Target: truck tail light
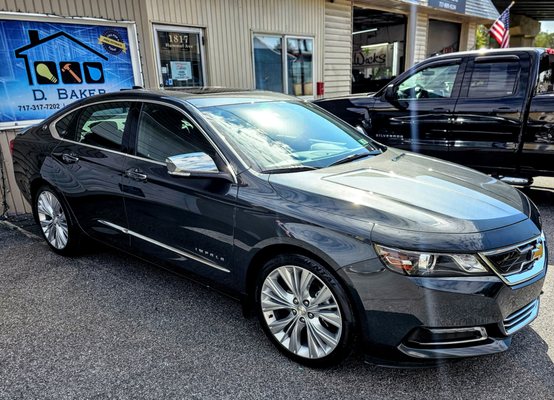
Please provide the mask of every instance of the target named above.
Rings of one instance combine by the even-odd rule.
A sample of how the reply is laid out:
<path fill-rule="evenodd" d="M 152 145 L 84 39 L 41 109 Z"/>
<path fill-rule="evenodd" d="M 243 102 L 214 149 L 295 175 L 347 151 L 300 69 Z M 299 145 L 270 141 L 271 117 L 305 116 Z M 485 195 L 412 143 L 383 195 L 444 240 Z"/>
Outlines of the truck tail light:
<path fill-rule="evenodd" d="M 13 157 L 14 147 L 14 140 L 16 139 L 13 139 L 9 141 L 9 147 L 10 153 Z"/>

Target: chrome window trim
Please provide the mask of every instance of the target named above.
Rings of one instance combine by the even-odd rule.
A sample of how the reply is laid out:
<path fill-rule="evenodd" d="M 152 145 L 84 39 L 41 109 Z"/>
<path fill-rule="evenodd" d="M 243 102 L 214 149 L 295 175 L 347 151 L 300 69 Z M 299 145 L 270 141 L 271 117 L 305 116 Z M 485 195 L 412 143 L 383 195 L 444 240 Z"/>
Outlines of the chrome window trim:
<path fill-rule="evenodd" d="M 545 248 L 543 255 L 540 259 L 533 261 L 533 267 L 523 272 L 519 272 L 507 275 L 502 274 L 487 257 L 489 255 L 493 255 L 513 250 L 520 247 L 538 240 L 540 238 L 544 244 L 545 238 L 544 233 L 542 233 L 534 238 L 518 244 L 490 251 L 482 252 L 478 253 L 480 259 L 505 283 L 510 286 L 513 286 L 529 280 L 537 276 L 545 270 L 546 266 L 546 248 Z"/>
<path fill-rule="evenodd" d="M 230 270 L 201 257 L 182 250 L 177 249 L 173 247 L 143 235 L 128 229 L 104 220 L 98 220 L 98 222 L 102 224 L 126 234 L 140 239 L 185 257 L 204 264 L 210 267 L 226 273 L 230 273 Z"/>
<path fill-rule="evenodd" d="M 238 181 L 235 171 L 227 158 L 215 143 L 191 116 L 188 112 L 172 104 L 157 100 L 147 99 L 108 99 L 79 106 L 55 119 L 49 126 L 50 131 L 55 139 L 66 142 L 76 144 L 117 154 L 136 159 L 153 163 L 159 165 L 167 166 L 162 162 L 131 154 L 82 143 L 67 139 L 61 137 L 58 132 L 55 126 L 59 121 L 70 114 L 86 107 L 111 103 L 119 103 L 123 102 L 136 103 L 149 103 L 163 105 L 174 109 L 182 113 L 201 133 L 213 147 L 224 162 L 228 171 L 231 175 L 233 179 L 233 183 L 237 185 Z M 213 130 L 213 127 L 210 123 L 209 125 Z M 219 132 L 215 131 L 219 135 Z"/>

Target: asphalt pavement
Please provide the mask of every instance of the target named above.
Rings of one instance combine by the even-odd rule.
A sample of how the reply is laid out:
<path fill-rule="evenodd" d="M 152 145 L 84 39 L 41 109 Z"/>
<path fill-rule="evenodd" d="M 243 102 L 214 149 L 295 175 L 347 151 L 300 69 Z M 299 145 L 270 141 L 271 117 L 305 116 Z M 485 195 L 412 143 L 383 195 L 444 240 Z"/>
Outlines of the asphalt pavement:
<path fill-rule="evenodd" d="M 366 364 L 358 353 L 338 367 L 321 371 L 305 368 L 285 358 L 268 342 L 255 318 L 245 319 L 237 302 L 196 283 L 126 255 L 102 247 L 79 258 L 64 258 L 49 251 L 47 245 L 33 235 L 0 223 L 0 398 L 43 398 L 56 399 L 73 398 L 220 399 L 351 399 L 554 399 L 554 278 L 551 271 L 545 284 L 539 319 L 515 335 L 510 351 L 501 354 L 449 363 L 437 368 L 415 369 L 392 369 Z M 541 209 L 546 233 L 550 243 L 554 243 L 554 180 L 537 180 L 534 187 L 526 191 Z"/>

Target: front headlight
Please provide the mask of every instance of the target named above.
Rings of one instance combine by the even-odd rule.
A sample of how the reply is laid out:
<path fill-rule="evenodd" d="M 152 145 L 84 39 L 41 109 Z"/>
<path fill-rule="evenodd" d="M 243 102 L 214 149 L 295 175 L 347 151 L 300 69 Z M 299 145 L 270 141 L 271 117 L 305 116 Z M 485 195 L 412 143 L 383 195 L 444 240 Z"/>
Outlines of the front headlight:
<path fill-rule="evenodd" d="M 476 255 L 468 254 L 445 254 L 408 251 L 385 247 L 374 244 L 375 248 L 383 263 L 391 270 L 398 273 L 413 276 L 433 276 L 488 275 L 490 274 L 486 267 L 480 262 Z"/>

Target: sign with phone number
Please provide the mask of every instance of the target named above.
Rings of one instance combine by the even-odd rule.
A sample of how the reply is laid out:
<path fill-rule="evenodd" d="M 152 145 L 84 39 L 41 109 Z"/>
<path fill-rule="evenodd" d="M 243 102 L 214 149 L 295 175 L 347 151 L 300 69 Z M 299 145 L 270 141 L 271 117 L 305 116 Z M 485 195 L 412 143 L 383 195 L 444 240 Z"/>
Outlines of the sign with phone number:
<path fill-rule="evenodd" d="M 95 95 L 140 85 L 140 76 L 135 67 L 138 57 L 130 51 L 131 47 L 136 50 L 136 46 L 130 46 L 130 39 L 134 40 L 130 34 L 129 23 L 88 23 L 53 22 L 51 17 L 46 17 L 42 20 L 35 18 L 25 20 L 8 18 L 0 13 L 0 45 L 0 53 L 3 63 L 0 73 L 0 127 L 24 126 L 36 121 L 41 120 L 74 101 Z"/>

